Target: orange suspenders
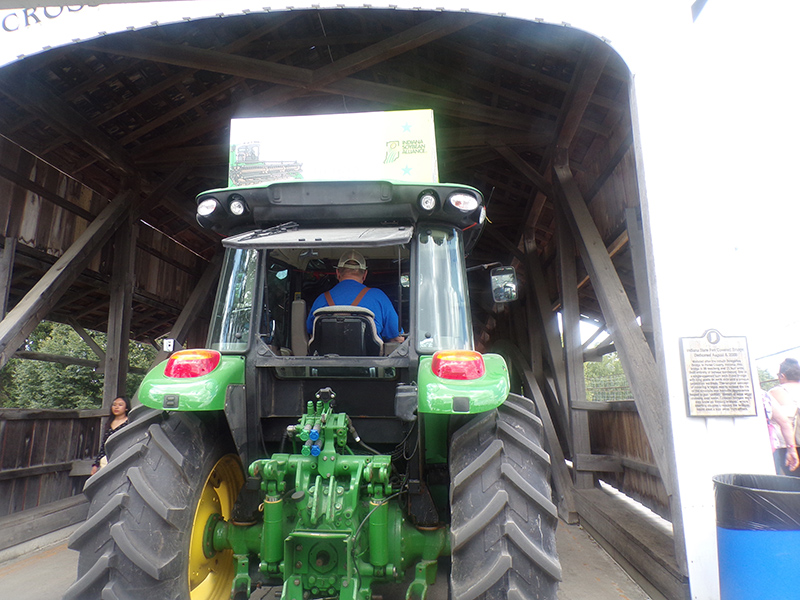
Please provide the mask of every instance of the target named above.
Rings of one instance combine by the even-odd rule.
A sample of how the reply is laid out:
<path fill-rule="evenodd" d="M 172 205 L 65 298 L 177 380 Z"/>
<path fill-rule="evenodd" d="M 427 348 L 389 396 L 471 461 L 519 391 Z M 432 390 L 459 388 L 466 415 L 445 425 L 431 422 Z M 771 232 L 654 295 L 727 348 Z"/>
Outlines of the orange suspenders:
<path fill-rule="evenodd" d="M 360 292 L 355 298 L 351 304 L 351 306 L 358 306 L 358 305 L 365 295 L 371 288 L 365 287 Z M 324 294 L 327 302 L 328 306 L 334 306 L 335 304 L 331 295 L 327 290 Z"/>

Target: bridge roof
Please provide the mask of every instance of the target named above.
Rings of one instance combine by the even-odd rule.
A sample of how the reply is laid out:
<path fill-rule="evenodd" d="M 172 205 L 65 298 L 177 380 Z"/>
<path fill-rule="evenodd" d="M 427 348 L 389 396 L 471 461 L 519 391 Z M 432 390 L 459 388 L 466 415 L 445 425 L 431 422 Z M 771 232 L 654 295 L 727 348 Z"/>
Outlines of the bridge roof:
<path fill-rule="evenodd" d="M 142 340 L 166 333 L 193 285 L 220 244 L 219 235 L 200 229 L 194 218 L 194 198 L 200 191 L 226 186 L 229 151 L 229 125 L 232 117 L 312 114 L 426 108 L 435 110 L 440 179 L 480 188 L 487 201 L 489 223 L 469 260 L 477 262 L 524 260 L 525 240 L 536 245 L 554 306 L 558 298 L 555 234 L 559 201 L 551 183 L 553 160 L 567 152 L 574 178 L 633 303 L 636 308 L 626 220 L 639 205 L 630 104 L 631 74 L 622 59 L 602 40 L 567 26 L 464 13 L 365 9 L 286 11 L 193 21 L 121 33 L 44 52 L 0 69 L 0 128 L 7 138 L 108 200 L 134 182 L 154 200 L 146 204 L 140 219 L 149 226 L 140 234 L 132 335 Z M 1 177 L 41 197 L 39 219 L 46 219 L 48 232 L 20 237 L 9 304 L 17 302 L 65 248 L 67 238 L 54 214 L 86 224 L 102 207 L 102 202 L 68 194 L 61 179 L 34 176 L 25 152 L 11 152 L 4 141 Z M 102 257 L 71 286 L 49 318 L 77 317 L 84 327 L 104 330 L 108 309 L 108 268 Z M 585 270 L 578 272 L 581 313 L 601 320 L 600 308 Z M 10 234 L 14 211 L 12 201 L 0 199 L 0 233 Z M 475 318 L 484 323 L 490 318 L 491 306 L 478 306 Z M 168 273 L 183 277 L 178 295 Z"/>

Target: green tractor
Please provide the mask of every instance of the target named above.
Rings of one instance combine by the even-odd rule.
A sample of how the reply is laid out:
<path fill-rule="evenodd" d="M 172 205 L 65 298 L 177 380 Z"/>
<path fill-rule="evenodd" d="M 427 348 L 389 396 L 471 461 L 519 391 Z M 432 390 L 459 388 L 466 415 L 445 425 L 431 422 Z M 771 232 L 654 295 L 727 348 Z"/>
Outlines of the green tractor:
<path fill-rule="evenodd" d="M 285 600 L 324 598 L 360 600 L 397 592 L 424 600 L 440 571 L 449 576 L 448 594 L 454 599 L 554 599 L 561 573 L 555 547 L 556 509 L 551 499 L 549 457 L 541 446 L 541 425 L 531 401 L 512 392 L 504 358 L 474 351 L 464 253 L 475 244 L 486 214 L 481 192 L 468 186 L 377 181 L 333 182 L 293 181 L 209 191 L 197 197 L 199 223 L 229 236 L 206 349 L 178 350 L 151 371 L 142 383 L 130 424 L 107 441 L 109 464 L 86 482 L 90 516 L 69 542 L 80 554 L 77 578 L 65 598 L 153 600 L 244 600 L 260 588 L 272 587 Z M 307 320 L 310 303 L 334 285 L 338 257 L 355 249 L 368 261 L 367 286 L 382 289 L 396 310 L 403 335 L 390 341 L 378 337 L 370 311 L 357 306 L 326 306 Z M 492 279 L 495 302 L 516 298 L 514 270 L 499 268 Z"/>

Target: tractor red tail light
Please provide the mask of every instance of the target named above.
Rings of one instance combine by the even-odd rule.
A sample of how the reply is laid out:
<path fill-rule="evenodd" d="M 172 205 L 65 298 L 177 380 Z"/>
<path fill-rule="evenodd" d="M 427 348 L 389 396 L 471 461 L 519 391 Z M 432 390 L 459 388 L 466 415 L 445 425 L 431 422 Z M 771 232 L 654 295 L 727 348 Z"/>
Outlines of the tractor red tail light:
<path fill-rule="evenodd" d="M 219 364 L 221 357 L 220 353 L 214 350 L 202 350 L 183 350 L 173 353 L 168 361 L 164 372 L 167 377 L 176 378 L 190 378 L 202 376 L 214 370 Z"/>
<path fill-rule="evenodd" d="M 449 351 L 442 351 L 436 352 L 433 356 L 431 365 L 433 373 L 437 376 L 445 379 L 458 380 L 471 380 L 481 378 L 485 373 L 485 365 L 482 355 L 478 352 L 466 350 L 453 350 Z"/>

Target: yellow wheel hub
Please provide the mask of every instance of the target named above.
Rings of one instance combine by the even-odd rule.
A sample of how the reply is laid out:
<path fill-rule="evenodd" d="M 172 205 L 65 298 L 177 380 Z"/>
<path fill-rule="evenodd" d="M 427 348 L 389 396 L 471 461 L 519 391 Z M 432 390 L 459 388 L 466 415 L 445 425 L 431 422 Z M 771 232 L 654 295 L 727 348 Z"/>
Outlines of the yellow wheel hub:
<path fill-rule="evenodd" d="M 219 515 L 226 520 L 230 520 L 234 503 L 240 490 L 244 483 L 244 478 L 240 462 L 237 456 L 229 454 L 222 457 L 214 466 L 204 484 L 196 509 L 191 531 L 191 537 L 189 549 L 189 587 L 191 600 L 226 600 L 230 598 L 232 584 L 235 573 L 235 567 L 231 550 L 218 552 L 208 559 L 203 548 L 203 537 L 209 518 L 213 515 Z"/>

